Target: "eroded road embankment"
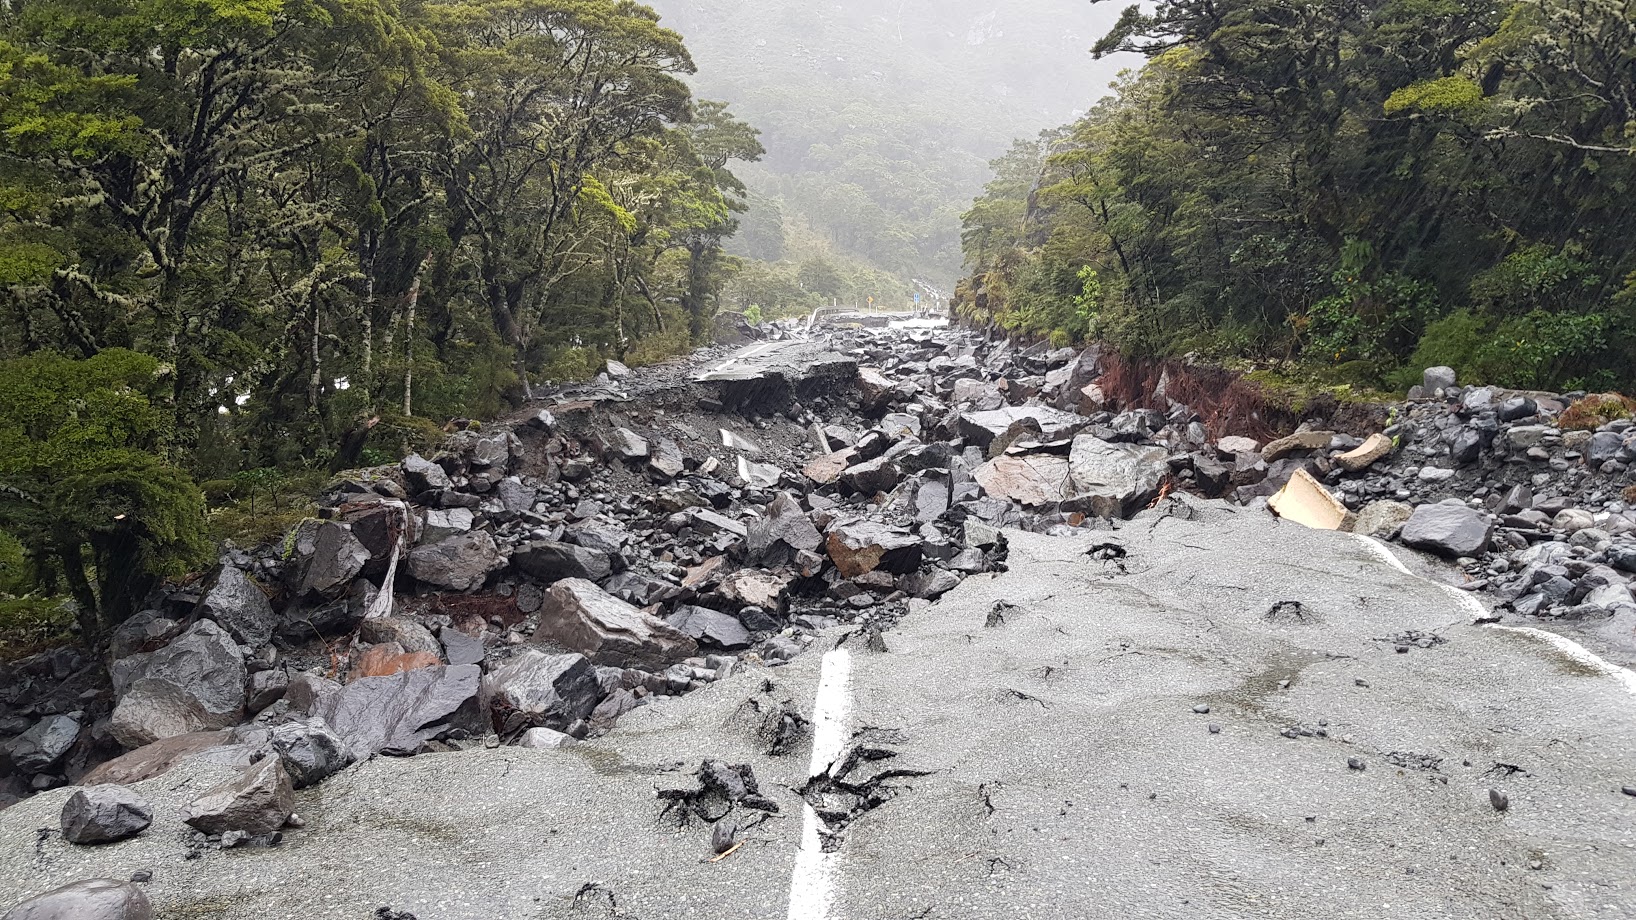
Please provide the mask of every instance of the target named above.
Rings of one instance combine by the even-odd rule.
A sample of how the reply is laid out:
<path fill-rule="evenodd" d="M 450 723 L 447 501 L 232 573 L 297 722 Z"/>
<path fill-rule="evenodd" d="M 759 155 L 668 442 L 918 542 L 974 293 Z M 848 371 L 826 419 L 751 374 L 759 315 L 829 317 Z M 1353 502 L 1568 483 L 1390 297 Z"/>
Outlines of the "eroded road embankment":
<path fill-rule="evenodd" d="M 631 713 L 610 736 L 567 750 L 503 749 L 374 761 L 299 795 L 307 828 L 284 846 L 187 861 L 181 834 L 149 834 L 111 849 L 75 848 L 54 839 L 0 861 L 0 890 L 31 894 L 72 879 L 165 868 L 163 917 L 368 917 L 384 905 L 425 918 L 674 917 L 899 920 L 903 918 L 1609 918 L 1636 915 L 1636 800 L 1620 788 L 1636 784 L 1636 702 L 1630 676 L 1526 633 L 1473 625 L 1473 611 L 1445 589 L 1402 572 L 1357 536 L 1311 531 L 1255 511 L 1177 498 L 1109 533 L 1057 538 L 1013 532 L 1010 572 L 976 577 L 881 637 L 837 629 L 825 638 L 846 650 L 847 672 L 812 725 L 824 655 L 809 654 L 778 670 L 748 669 L 703 691 Z M 137 787 L 160 808 L 178 808 L 226 771 L 196 762 Z M 53 823 L 68 790 L 56 790 L 0 812 L 0 839 L 16 840 Z M 745 790 L 695 776 L 703 759 L 749 767 L 759 789 Z M 725 813 L 742 845 L 716 862 L 706 815 Z M 810 777 L 814 732 L 845 740 L 818 781 Z"/>

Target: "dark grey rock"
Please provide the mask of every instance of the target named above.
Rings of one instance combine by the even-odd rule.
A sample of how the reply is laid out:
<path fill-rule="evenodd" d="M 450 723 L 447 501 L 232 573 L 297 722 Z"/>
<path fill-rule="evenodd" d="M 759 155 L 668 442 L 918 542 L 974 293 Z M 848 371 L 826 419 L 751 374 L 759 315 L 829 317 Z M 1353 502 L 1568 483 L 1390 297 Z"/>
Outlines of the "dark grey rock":
<path fill-rule="evenodd" d="M 443 648 L 445 657 L 449 664 L 458 665 L 479 665 L 485 660 L 486 648 L 482 638 L 474 638 L 451 626 L 444 626 L 439 632 L 438 637 Z"/>
<path fill-rule="evenodd" d="M 50 769 L 73 747 L 81 731 L 81 714 L 73 713 L 46 716 L 8 744 L 7 751 L 14 767 L 22 774 L 38 773 Z"/>
<path fill-rule="evenodd" d="M 522 729 L 541 727 L 563 732 L 576 722 L 588 718 L 603 696 L 596 669 L 585 656 L 577 654 L 549 654 L 541 650 L 526 648 L 482 679 L 482 710 L 489 715 L 498 731 L 508 736 Z"/>
<path fill-rule="evenodd" d="M 360 760 L 377 753 L 404 755 L 417 754 L 426 743 L 449 731 L 459 712 L 477 697 L 481 672 L 477 666 L 464 665 L 423 668 L 381 677 L 364 678 L 319 696 L 309 713 L 321 717 L 345 742 L 350 755 Z"/>
<path fill-rule="evenodd" d="M 1469 557 L 1478 555 L 1488 548 L 1493 529 L 1485 515 L 1456 501 L 1446 503 L 1423 505 L 1417 508 L 1403 527 L 1400 538 L 1406 545 L 1451 557 Z"/>
<path fill-rule="evenodd" d="M 401 466 L 407 489 L 412 494 L 417 494 L 450 488 L 451 482 L 447 474 L 442 467 L 423 458 L 416 454 L 411 454 L 402 461 Z"/>
<path fill-rule="evenodd" d="M 321 718 L 311 718 L 306 720 L 286 723 L 274 727 L 271 731 L 270 743 L 278 755 L 295 788 L 303 788 L 314 785 L 349 766 L 354 760 L 342 738 Z"/>
<path fill-rule="evenodd" d="M 1504 401 L 1498 409 L 1498 419 L 1502 422 L 1510 423 L 1525 420 L 1538 414 L 1538 405 L 1533 399 L 1523 396 L 1517 396 Z"/>
<path fill-rule="evenodd" d="M 787 561 L 800 551 L 815 551 L 823 544 L 823 538 L 809 516 L 788 493 L 779 493 L 766 507 L 762 515 L 748 526 L 745 544 L 748 562 L 758 565 L 776 565 Z"/>
<path fill-rule="evenodd" d="M 1074 440 L 1068 464 L 1074 496 L 1094 516 L 1110 518 L 1125 518 L 1157 496 L 1161 484 L 1169 471 L 1166 451 L 1161 448 L 1131 444 L 1114 444 L 1090 435 L 1081 435 Z"/>
<path fill-rule="evenodd" d="M 733 651 L 749 648 L 752 643 L 751 635 L 738 618 L 711 609 L 697 606 L 682 606 L 665 621 L 704 646 Z"/>
<path fill-rule="evenodd" d="M 88 844 L 112 842 L 134 836 L 152 824 L 153 806 L 125 786 L 112 784 L 104 784 L 78 789 L 68 798 L 63 807 L 60 820 L 63 837 L 71 843 Z"/>
<path fill-rule="evenodd" d="M 276 624 L 276 617 L 268 597 L 254 581 L 241 569 L 231 565 L 220 568 L 197 608 L 198 614 L 214 620 L 228 630 L 241 644 L 256 648 L 270 643 Z"/>
<path fill-rule="evenodd" d="M 475 590 L 483 585 L 490 574 L 504 568 L 506 560 L 490 535 L 482 530 L 456 536 L 428 546 L 418 546 L 408 554 L 408 571 L 416 580 L 432 586 L 461 592 Z"/>
<path fill-rule="evenodd" d="M 136 748 L 170 736 L 236 725 L 243 713 L 247 672 L 238 646 L 229 634 L 213 621 L 200 620 L 161 650 L 116 661 L 110 670 L 119 701 L 112 714 L 111 731 L 125 747 Z"/>
<path fill-rule="evenodd" d="M 111 879 L 88 879 L 71 883 L 22 902 L 11 908 L 0 920 L 153 920 L 154 914 L 151 903 L 145 894 L 132 883 Z"/>
<path fill-rule="evenodd" d="M 568 578 L 557 582 L 547 591 L 538 626 L 531 640 L 536 644 L 549 643 L 587 656 L 596 664 L 614 667 L 629 667 L 657 671 L 693 655 L 698 650 L 695 642 L 666 623 L 605 592 L 588 580 Z"/>
<path fill-rule="evenodd" d="M 332 599 L 343 595 L 371 558 L 369 551 L 351 532 L 347 526 L 336 521 L 306 521 L 296 529 L 292 547 L 293 571 L 299 575 L 293 587 L 297 597 L 320 597 Z"/>
<path fill-rule="evenodd" d="M 548 582 L 571 578 L 583 579 L 589 581 L 601 581 L 612 573 L 613 568 L 610 555 L 572 544 L 548 540 L 538 540 L 523 545 L 512 554 L 511 561 L 515 569 L 534 578 Z"/>

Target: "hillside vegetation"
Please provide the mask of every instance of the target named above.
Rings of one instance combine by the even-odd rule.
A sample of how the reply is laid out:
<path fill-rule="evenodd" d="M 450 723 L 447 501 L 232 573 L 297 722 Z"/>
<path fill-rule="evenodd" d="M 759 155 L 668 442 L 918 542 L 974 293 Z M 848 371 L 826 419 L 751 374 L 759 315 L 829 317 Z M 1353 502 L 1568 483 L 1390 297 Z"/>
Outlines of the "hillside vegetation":
<path fill-rule="evenodd" d="M 1599 389 L 1636 384 L 1636 55 L 1636 5 L 1627 2 L 1426 0 L 1288 2 L 1229 0 L 1213 3 L 1167 2 L 1128 11 L 1097 45 L 1097 53 L 1140 52 L 1149 63 L 1082 119 L 1012 149 L 965 220 L 964 251 L 972 272 L 959 291 L 960 309 L 971 318 L 1062 341 L 1102 338 L 1131 353 L 1295 363 L 1339 381 L 1404 386 L 1426 365 L 1451 364 L 1468 380 L 1522 387 Z"/>

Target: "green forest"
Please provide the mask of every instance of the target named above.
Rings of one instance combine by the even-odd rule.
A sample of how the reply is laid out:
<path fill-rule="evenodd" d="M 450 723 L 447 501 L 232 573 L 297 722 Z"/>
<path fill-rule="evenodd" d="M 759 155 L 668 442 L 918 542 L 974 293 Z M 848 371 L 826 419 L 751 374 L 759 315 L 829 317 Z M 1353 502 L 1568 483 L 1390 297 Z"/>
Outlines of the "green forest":
<path fill-rule="evenodd" d="M 1625 0 L 1311 0 L 1178 0 L 1127 9 L 1094 53 L 1140 53 L 1147 62 L 1081 120 L 1016 146 L 994 164 L 994 178 L 964 219 L 963 245 L 970 275 L 959 287 L 957 308 L 970 319 L 1061 343 L 1102 340 L 1133 356 L 1197 356 L 1221 363 L 1290 370 L 1333 384 L 1397 390 L 1419 380 L 1421 368 L 1449 364 L 1467 381 L 1526 388 L 1599 390 L 1636 383 L 1636 3 Z"/>
<path fill-rule="evenodd" d="M 158 576 L 197 564 L 211 552 L 202 532 L 204 494 L 252 503 L 293 471 L 322 472 L 389 460 L 436 439 L 447 418 L 495 416 L 545 382 L 591 376 L 608 356 L 639 363 L 679 353 L 708 338 L 734 261 L 723 249 L 745 207 L 745 190 L 730 167 L 762 155 L 756 133 L 720 103 L 695 98 L 685 80 L 696 68 L 684 43 L 649 7 L 621 0 L 13 0 L 0 5 L 0 532 L 0 595 L 34 589 L 76 597 L 83 617 L 113 619 Z"/>

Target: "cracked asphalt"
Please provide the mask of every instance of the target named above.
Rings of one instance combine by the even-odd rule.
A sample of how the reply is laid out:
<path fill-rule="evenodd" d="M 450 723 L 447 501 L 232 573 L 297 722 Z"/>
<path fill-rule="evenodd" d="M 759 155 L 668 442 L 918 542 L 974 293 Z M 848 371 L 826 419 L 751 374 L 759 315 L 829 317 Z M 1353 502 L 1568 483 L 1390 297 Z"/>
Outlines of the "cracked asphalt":
<path fill-rule="evenodd" d="M 885 653 L 853 640 L 849 728 L 898 738 L 893 768 L 930 774 L 898 780 L 898 797 L 850 822 L 833 866 L 828 908 L 802 920 L 1010 918 L 1466 918 L 1486 920 L 1636 917 L 1636 800 L 1619 790 L 1636 784 L 1636 698 L 1619 679 L 1535 637 L 1481 626 L 1443 588 L 1396 570 L 1355 537 L 1307 530 L 1252 510 L 1179 499 L 1114 531 L 1066 539 L 1011 533 L 1010 573 L 972 578 L 938 604 L 916 610 L 886 636 Z M 823 645 L 782 669 L 746 672 L 702 692 L 629 715 L 610 737 L 565 751 L 477 750 L 363 764 L 297 797 L 307 824 L 278 848 L 206 852 L 190 860 L 178 809 L 226 771 L 200 762 L 138 785 L 160 808 L 151 829 L 132 841 L 86 849 L 46 836 L 70 790 L 49 791 L 0 813 L 0 906 L 78 878 L 152 871 L 147 888 L 164 918 L 369 918 L 379 906 L 440 918 L 785 918 L 801 832 L 807 746 L 772 757 L 757 729 L 782 703 L 810 714 Z M 663 822 L 654 787 L 706 757 L 748 763 L 783 813 L 748 832 L 746 846 L 712 863 L 709 827 Z M 1503 814 L 1489 804 L 1489 789 L 1503 789 L 1512 804 Z"/>

